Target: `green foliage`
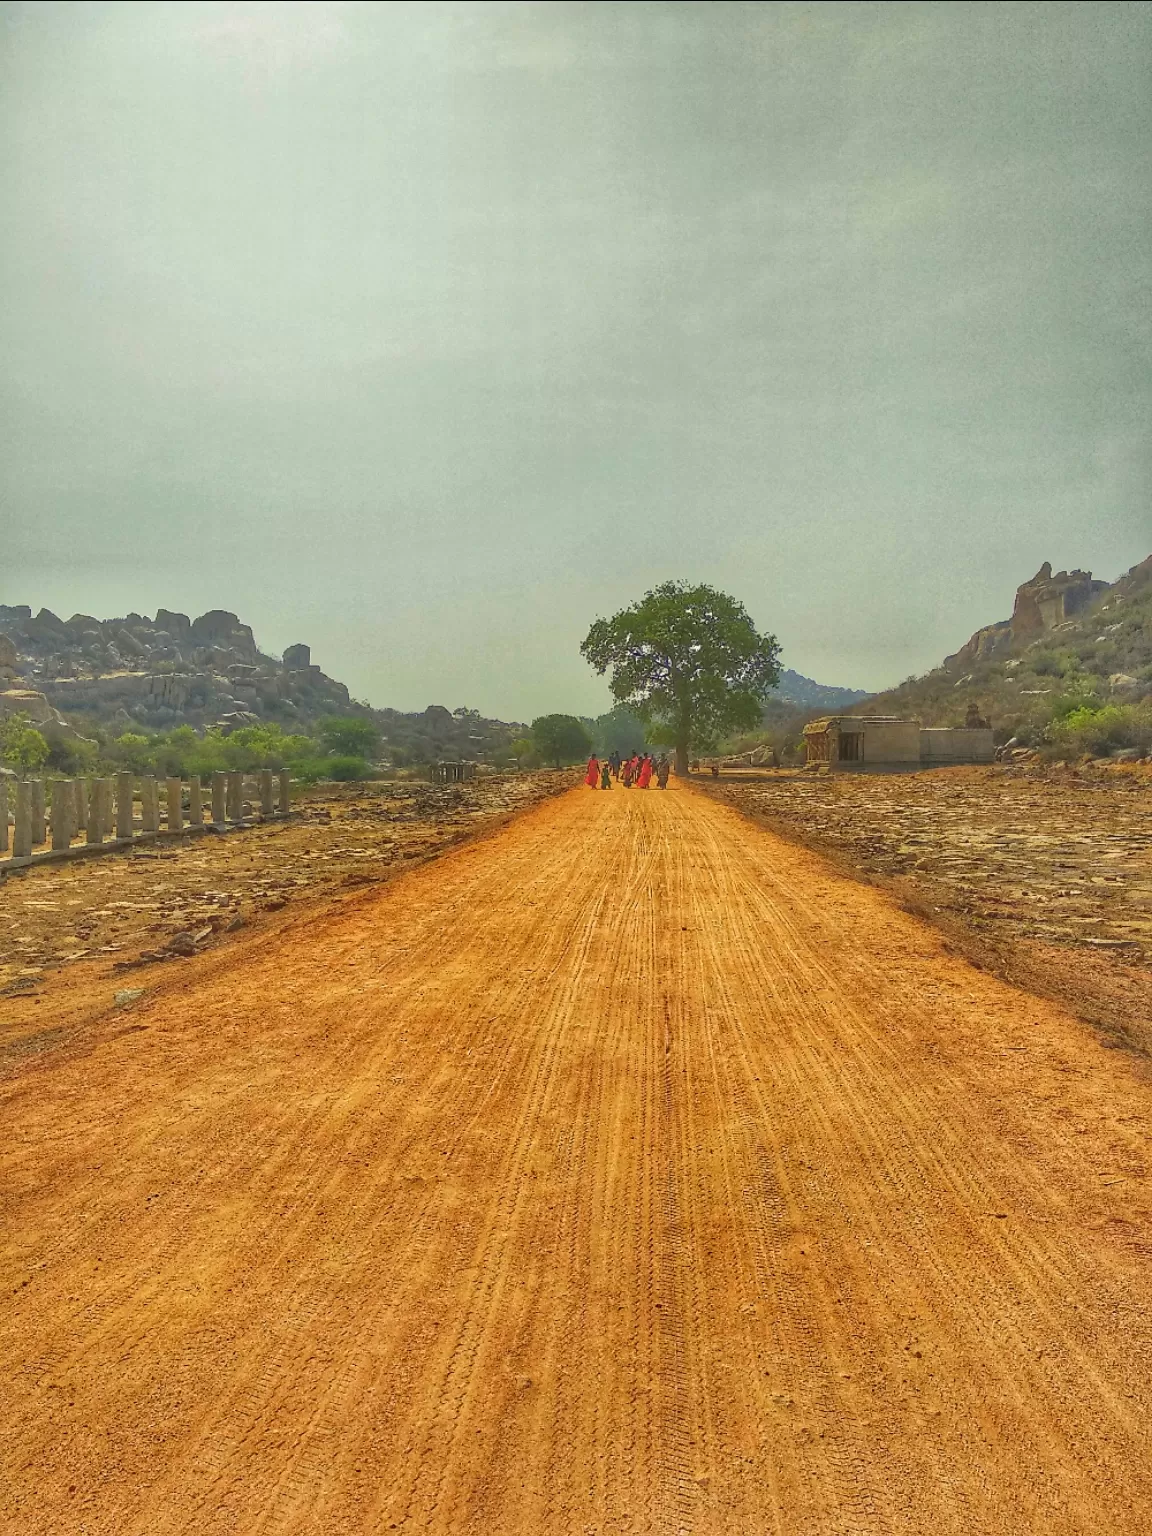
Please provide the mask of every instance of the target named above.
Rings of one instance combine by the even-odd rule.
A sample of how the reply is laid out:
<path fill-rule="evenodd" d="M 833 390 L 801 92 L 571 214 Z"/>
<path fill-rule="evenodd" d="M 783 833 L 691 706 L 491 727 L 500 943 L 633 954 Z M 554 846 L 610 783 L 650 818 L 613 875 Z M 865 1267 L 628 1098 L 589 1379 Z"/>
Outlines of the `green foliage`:
<path fill-rule="evenodd" d="M 508 751 L 511 758 L 522 768 L 534 766 L 538 763 L 538 756 L 534 743 L 530 737 L 520 737 L 511 742 Z"/>
<path fill-rule="evenodd" d="M 365 780 L 370 777 L 372 772 L 371 766 L 364 758 L 353 755 L 340 755 L 319 760 L 325 769 L 324 776 L 330 779 L 345 782 Z"/>
<path fill-rule="evenodd" d="M 31 724 L 27 715 L 23 713 L 17 713 L 0 722 L 0 755 L 20 773 L 25 774 L 38 770 L 46 763 L 49 753 L 49 747 L 44 735 Z"/>
<path fill-rule="evenodd" d="M 1061 718 L 1053 721 L 1045 733 L 1048 755 L 1072 758 L 1088 755 L 1103 756 L 1117 749 L 1136 748 L 1146 753 L 1152 750 L 1152 699 L 1137 703 L 1097 707 L 1081 706 L 1070 711 Z"/>
<path fill-rule="evenodd" d="M 596 749 L 606 756 L 617 750 L 623 757 L 643 749 L 649 734 L 645 723 L 633 710 L 624 705 L 617 705 L 611 710 L 599 716 L 594 723 L 593 736 Z"/>
<path fill-rule="evenodd" d="M 371 721 L 358 717 L 327 717 L 318 722 L 317 733 L 321 742 L 332 752 L 352 757 L 366 758 L 375 754 L 380 742 L 380 732 Z"/>
<path fill-rule="evenodd" d="M 59 738 L 50 742 L 45 767 L 66 776 L 82 776 L 96 773 L 100 754 L 99 743 L 93 740 L 70 740 Z"/>
<path fill-rule="evenodd" d="M 669 581 L 646 593 L 642 600 L 608 619 L 598 619 L 591 627 L 580 651 L 600 675 L 610 671 L 610 692 L 648 725 L 670 734 L 676 748 L 678 772 L 686 772 L 689 752 L 707 749 L 729 731 L 758 725 L 763 703 L 779 679 L 779 646 L 774 636 L 759 636 L 743 604 L 709 586 Z"/>
<path fill-rule="evenodd" d="M 553 763 L 556 768 L 579 761 L 589 756 L 592 750 L 592 738 L 587 729 L 577 717 L 559 713 L 536 718 L 532 723 L 531 730 L 533 744 L 538 755 L 544 761 Z"/>

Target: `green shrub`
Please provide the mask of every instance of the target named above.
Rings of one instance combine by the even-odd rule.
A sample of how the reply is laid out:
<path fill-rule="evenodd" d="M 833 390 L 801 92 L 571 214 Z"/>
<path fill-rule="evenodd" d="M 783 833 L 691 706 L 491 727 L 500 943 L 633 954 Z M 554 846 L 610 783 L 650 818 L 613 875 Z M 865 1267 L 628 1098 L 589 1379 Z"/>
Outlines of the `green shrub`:
<path fill-rule="evenodd" d="M 330 751 L 343 756 L 364 758 L 376 751 L 379 745 L 380 734 L 376 726 L 369 720 L 357 717 L 326 717 L 318 723 L 317 733 L 321 741 Z"/>
<path fill-rule="evenodd" d="M 1138 703 L 1121 705 L 1110 704 L 1099 707 L 1080 706 L 1052 722 L 1046 733 L 1049 754 L 1069 757 L 1105 755 L 1117 749 L 1137 748 L 1146 753 L 1152 748 L 1152 700 Z"/>
<path fill-rule="evenodd" d="M 333 780 L 348 782 L 364 780 L 372 776 L 372 767 L 365 758 L 349 755 L 339 755 L 318 760 L 324 771 L 323 776 Z"/>
<path fill-rule="evenodd" d="M 44 735 L 31 724 L 26 714 L 17 713 L 4 720 L 0 727 L 0 756 L 22 774 L 36 771 L 44 765 L 49 755 L 49 747 Z"/>

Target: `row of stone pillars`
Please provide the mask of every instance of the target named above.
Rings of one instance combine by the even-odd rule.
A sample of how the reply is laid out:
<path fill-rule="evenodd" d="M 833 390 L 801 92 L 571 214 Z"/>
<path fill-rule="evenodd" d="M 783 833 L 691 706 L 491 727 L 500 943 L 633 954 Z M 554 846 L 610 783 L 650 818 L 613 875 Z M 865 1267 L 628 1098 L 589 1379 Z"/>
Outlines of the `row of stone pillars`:
<path fill-rule="evenodd" d="M 162 807 L 159 780 L 121 772 L 115 778 L 0 781 L 0 858 L 9 853 L 10 799 L 13 825 L 9 863 L 32 859 L 45 843 L 55 855 L 124 846 L 135 839 L 207 830 L 221 831 L 289 814 L 290 805 L 289 773 L 264 770 L 255 775 L 255 805 L 245 803 L 245 774 L 235 771 L 214 773 L 206 785 L 198 775 L 187 780 L 166 778 Z"/>

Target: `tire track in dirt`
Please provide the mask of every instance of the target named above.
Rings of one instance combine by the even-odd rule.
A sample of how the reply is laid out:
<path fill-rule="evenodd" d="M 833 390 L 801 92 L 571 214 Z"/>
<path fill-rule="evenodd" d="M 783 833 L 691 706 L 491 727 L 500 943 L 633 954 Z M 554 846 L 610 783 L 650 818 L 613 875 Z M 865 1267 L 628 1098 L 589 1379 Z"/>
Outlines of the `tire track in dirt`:
<path fill-rule="evenodd" d="M 1148 1083 L 1068 1017 L 956 961 L 930 929 L 714 801 L 680 787 L 672 792 L 573 793 L 383 889 L 343 903 L 229 964 L 201 962 L 137 1009 L 135 1035 L 118 1019 L 84 1049 L 30 1057 L 0 1089 L 0 1187 L 5 1191 L 0 1395 L 10 1407 L 0 1431 L 0 1525 L 14 1533 L 433 1532 L 778 1532 L 785 1536 L 1143 1532 L 1152 1517 L 1152 1320 L 1149 1315 Z"/>

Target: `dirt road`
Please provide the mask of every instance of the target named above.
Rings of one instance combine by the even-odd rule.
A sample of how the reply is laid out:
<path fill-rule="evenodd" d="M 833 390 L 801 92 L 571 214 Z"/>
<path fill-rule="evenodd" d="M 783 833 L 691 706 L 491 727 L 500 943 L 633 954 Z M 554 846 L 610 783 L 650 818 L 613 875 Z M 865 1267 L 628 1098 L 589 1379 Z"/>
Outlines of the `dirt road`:
<path fill-rule="evenodd" d="M 1152 1525 L 1152 1310 L 1147 1071 L 1061 1012 L 968 967 L 924 924 L 700 793 L 575 791 L 392 883 L 162 977 L 140 1002 L 20 1062 L 0 1088 L 5 1235 L 0 1322 L 0 1528 L 7 1533 L 524 1533 L 931 1533 L 1134 1533 Z"/>

